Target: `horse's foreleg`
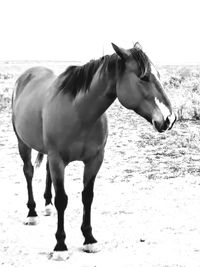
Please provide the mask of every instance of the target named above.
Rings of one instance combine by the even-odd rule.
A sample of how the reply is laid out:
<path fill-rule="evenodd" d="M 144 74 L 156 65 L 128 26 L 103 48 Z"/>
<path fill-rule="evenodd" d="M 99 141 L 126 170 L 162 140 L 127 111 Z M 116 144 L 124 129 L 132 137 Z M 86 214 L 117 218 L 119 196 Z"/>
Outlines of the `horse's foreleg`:
<path fill-rule="evenodd" d="M 104 153 L 104 151 L 99 152 L 96 157 L 85 163 L 84 175 L 83 184 L 84 182 L 84 187 L 82 192 L 83 212 L 83 219 L 81 227 L 82 232 L 84 237 L 85 237 L 84 246 L 84 251 L 89 252 L 95 252 L 92 250 L 97 250 L 91 245 L 98 242 L 97 241 L 94 237 L 92 233 L 91 220 L 91 207 L 94 193 L 93 192 L 94 184 L 96 176 L 100 168 L 103 161 Z"/>
<path fill-rule="evenodd" d="M 44 215 L 47 216 L 51 215 L 52 209 L 52 192 L 51 194 L 52 183 L 49 167 L 49 162 L 47 158 L 46 169 L 46 183 L 44 195 L 45 203 L 45 208 Z"/>
<path fill-rule="evenodd" d="M 24 164 L 23 169 L 25 177 L 27 182 L 28 196 L 28 201 L 27 206 L 29 210 L 29 212 L 25 224 L 36 224 L 36 220 L 37 214 L 35 210 L 36 206 L 36 204 L 34 200 L 32 186 L 32 181 L 34 170 L 33 166 L 31 162 L 31 148 L 28 147 L 23 141 L 18 138 L 18 144 L 19 152 Z"/>
<path fill-rule="evenodd" d="M 67 251 L 67 247 L 65 243 L 65 237 L 66 237 L 64 229 L 64 213 L 67 206 L 68 200 L 68 198 L 65 192 L 64 185 L 64 171 L 65 167 L 63 161 L 56 155 L 52 155 L 50 156 L 49 157 L 49 166 L 52 180 L 55 191 L 55 206 L 57 210 L 57 216 L 58 216 L 56 237 L 57 243 L 54 249 L 54 250 L 55 260 L 57 256 L 59 258 L 63 256 L 61 256 L 56 254 L 55 252 L 65 252 Z"/>

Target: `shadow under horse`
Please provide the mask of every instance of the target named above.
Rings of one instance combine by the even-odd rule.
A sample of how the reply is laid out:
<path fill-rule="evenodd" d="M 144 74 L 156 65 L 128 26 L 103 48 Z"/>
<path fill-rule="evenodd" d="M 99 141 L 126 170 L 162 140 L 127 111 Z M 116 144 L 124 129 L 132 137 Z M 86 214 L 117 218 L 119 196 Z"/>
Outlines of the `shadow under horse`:
<path fill-rule="evenodd" d="M 47 206 L 51 203 L 51 182 L 55 190 L 55 205 L 57 212 L 57 220 L 56 245 L 53 252 L 63 252 L 67 253 L 67 247 L 65 243 L 64 214 L 68 201 L 64 186 L 64 169 L 72 161 L 82 161 L 84 165 L 82 200 L 83 204 L 83 218 L 81 228 L 84 238 L 85 251 L 93 251 L 93 245 L 97 242 L 92 233 L 91 220 L 91 206 L 93 199 L 93 190 L 95 179 L 103 161 L 105 147 L 108 135 L 107 120 L 105 112 L 117 98 L 123 106 L 134 111 L 151 123 L 159 133 L 171 129 L 176 119 L 169 100 L 160 82 L 158 73 L 153 72 L 153 66 L 147 55 L 143 51 L 137 43 L 130 49 L 124 49 L 112 44 L 115 54 L 104 56 L 97 60 L 93 60 L 82 66 L 70 66 L 57 77 L 50 68 L 36 67 L 29 69 L 20 76 L 16 83 L 12 98 L 12 119 L 14 130 L 18 140 L 19 153 L 24 163 L 23 170 L 26 178 L 28 191 L 28 215 L 29 223 L 33 223 L 37 216 L 35 203 L 32 188 L 32 179 L 34 170 L 31 160 L 31 149 L 38 150 L 38 163 L 40 163 L 44 154 L 47 154 L 47 171 L 45 197 Z"/>

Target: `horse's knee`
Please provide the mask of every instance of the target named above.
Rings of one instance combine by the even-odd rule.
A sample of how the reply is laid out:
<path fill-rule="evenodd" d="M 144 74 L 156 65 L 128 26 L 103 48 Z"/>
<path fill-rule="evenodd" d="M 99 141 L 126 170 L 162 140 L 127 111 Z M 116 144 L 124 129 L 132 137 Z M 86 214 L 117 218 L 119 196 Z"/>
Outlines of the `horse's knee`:
<path fill-rule="evenodd" d="M 65 193 L 61 194 L 57 193 L 59 194 L 56 194 L 55 199 L 55 205 L 56 209 L 62 211 L 66 209 L 68 202 L 68 197 Z"/>
<path fill-rule="evenodd" d="M 88 190 L 86 189 L 82 191 L 82 203 L 85 205 L 90 205 L 92 203 L 94 194 L 93 191 L 94 190 Z"/>

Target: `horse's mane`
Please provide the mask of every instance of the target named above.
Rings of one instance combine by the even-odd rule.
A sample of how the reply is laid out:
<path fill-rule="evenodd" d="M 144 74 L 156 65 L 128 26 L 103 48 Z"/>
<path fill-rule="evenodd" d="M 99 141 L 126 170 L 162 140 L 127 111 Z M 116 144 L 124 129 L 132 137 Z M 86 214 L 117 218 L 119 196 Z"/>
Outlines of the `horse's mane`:
<path fill-rule="evenodd" d="M 69 92 L 75 97 L 79 91 L 87 91 L 90 85 L 94 75 L 97 70 L 103 61 L 103 58 L 101 58 L 97 60 L 92 60 L 84 65 L 82 66 L 77 66 L 73 65 L 68 67 L 59 77 L 61 80 L 61 82 L 58 88 L 58 90 L 64 93 L 64 94 Z"/>
<path fill-rule="evenodd" d="M 123 72 L 124 68 L 124 62 L 115 54 L 110 55 L 104 56 L 96 60 L 92 60 L 84 65 L 80 66 L 76 66 L 74 65 L 70 66 L 62 73 L 58 77 L 60 81 L 58 85 L 58 90 L 64 94 L 69 93 L 74 97 L 81 91 L 86 92 L 88 91 L 93 78 L 96 72 L 101 65 L 101 73 L 106 71 L 115 73 L 116 69 L 120 72 Z M 130 54 L 133 56 L 138 63 L 140 70 L 140 78 L 150 71 L 151 65 L 149 58 L 147 56 L 138 45 L 137 42 L 132 49 L 129 49 Z"/>

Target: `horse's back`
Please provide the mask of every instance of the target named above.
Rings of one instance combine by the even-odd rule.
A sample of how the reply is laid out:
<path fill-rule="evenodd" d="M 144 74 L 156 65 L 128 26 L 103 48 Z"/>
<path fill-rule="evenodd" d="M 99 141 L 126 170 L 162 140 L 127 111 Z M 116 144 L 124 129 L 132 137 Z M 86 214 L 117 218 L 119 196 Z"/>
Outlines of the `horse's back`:
<path fill-rule="evenodd" d="M 42 110 L 49 91 L 53 82 L 56 77 L 53 72 L 49 69 L 41 67 L 34 67 L 24 72 L 18 79 L 16 83 L 16 86 L 13 92 L 12 110 L 13 114 L 13 123 L 17 136 L 21 139 L 28 145 L 38 150 L 43 151 L 43 147 L 42 126 Z"/>
<path fill-rule="evenodd" d="M 28 89 L 34 90 L 37 89 L 32 86 L 32 88 L 28 85 L 30 85 L 37 82 L 41 82 L 42 80 L 50 78 L 54 76 L 54 75 L 53 71 L 47 68 L 41 67 L 34 67 L 27 70 L 20 76 L 16 82 L 16 86 L 13 92 L 13 100 L 14 100 L 19 97 L 22 92 L 26 89 L 25 92 L 26 94 L 30 93 L 28 91 Z"/>

